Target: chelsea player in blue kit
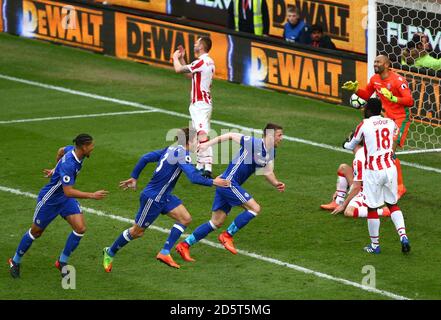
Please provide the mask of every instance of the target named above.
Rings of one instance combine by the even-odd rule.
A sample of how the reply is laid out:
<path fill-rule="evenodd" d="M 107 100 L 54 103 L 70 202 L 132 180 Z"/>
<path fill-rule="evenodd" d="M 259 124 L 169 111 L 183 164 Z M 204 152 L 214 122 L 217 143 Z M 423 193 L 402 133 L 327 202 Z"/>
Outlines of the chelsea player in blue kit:
<path fill-rule="evenodd" d="M 156 257 L 159 261 L 175 268 L 180 268 L 169 253 L 174 245 L 191 221 L 191 216 L 180 199 L 171 193 L 183 171 L 191 182 L 209 187 L 213 185 L 220 187 L 228 187 L 231 182 L 220 178 L 210 179 L 203 177 L 200 173 L 191 163 L 190 150 L 195 152 L 196 144 L 196 132 L 187 128 L 181 130 L 176 138 L 178 145 L 173 145 L 161 150 L 153 151 L 142 156 L 133 170 L 130 179 L 120 182 L 120 187 L 136 189 L 137 181 L 141 172 L 148 163 L 158 163 L 150 181 L 144 189 L 140 196 L 140 206 L 133 226 L 121 233 L 112 246 L 103 249 L 103 267 L 106 272 L 111 272 L 114 257 L 119 250 L 132 240 L 143 236 L 144 232 L 157 218 L 161 214 L 166 214 L 176 221 L 172 228 L 163 248 Z"/>
<path fill-rule="evenodd" d="M 74 188 L 77 175 L 81 169 L 85 157 L 89 157 L 94 148 L 93 138 L 87 134 L 80 134 L 73 141 L 76 146 L 69 146 L 59 149 L 57 155 L 57 166 L 52 170 L 45 170 L 47 177 L 51 176 L 51 180 L 46 186 L 42 188 L 38 196 L 36 209 L 35 209 L 32 227 L 24 234 L 13 258 L 9 259 L 10 273 L 13 278 L 20 278 L 20 269 L 21 259 L 31 246 L 34 240 L 40 237 L 48 225 L 59 215 L 65 219 L 71 226 L 73 230 L 69 235 L 65 246 L 55 265 L 64 275 L 63 268 L 67 263 L 72 252 L 76 249 L 86 230 L 85 222 L 78 202 L 75 198 L 94 199 L 99 200 L 104 198 L 108 192 L 103 190 L 97 191 L 93 193 L 82 192 Z"/>
<path fill-rule="evenodd" d="M 228 133 L 215 138 L 201 145 L 200 148 L 205 148 L 224 141 L 232 140 L 240 145 L 240 150 L 221 177 L 231 181 L 231 187 L 222 189 L 217 187 L 212 208 L 212 218 L 207 222 L 197 227 L 192 234 L 183 241 L 177 245 L 176 249 L 185 261 L 195 261 L 191 258 L 189 248 L 196 243 L 207 236 L 211 232 L 222 226 L 227 216 L 233 207 L 240 206 L 245 209 L 242 213 L 238 215 L 228 228 L 228 229 L 219 235 L 218 239 L 223 246 L 233 254 L 238 254 L 233 243 L 233 237 L 237 232 L 248 224 L 252 219 L 258 215 L 261 209 L 260 206 L 246 190 L 242 188 L 242 184 L 255 172 L 260 169 L 269 183 L 275 187 L 282 193 L 285 189 L 285 184 L 279 181 L 276 177 L 273 171 L 273 163 L 275 150 L 281 142 L 283 137 L 282 127 L 278 125 L 269 123 L 263 130 L 264 135 L 262 139 L 244 135 L 237 133 Z"/>

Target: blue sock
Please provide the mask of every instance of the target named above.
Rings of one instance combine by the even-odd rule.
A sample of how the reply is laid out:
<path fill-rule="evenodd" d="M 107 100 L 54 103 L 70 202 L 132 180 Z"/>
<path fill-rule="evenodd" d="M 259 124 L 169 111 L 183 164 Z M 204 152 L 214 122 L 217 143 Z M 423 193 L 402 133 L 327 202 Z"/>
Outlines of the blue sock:
<path fill-rule="evenodd" d="M 112 257 L 123 247 L 132 240 L 133 240 L 133 238 L 130 234 L 129 229 L 123 231 L 115 241 L 108 251 L 108 254 Z"/>
<path fill-rule="evenodd" d="M 182 224 L 176 223 L 171 230 L 168 238 L 164 245 L 163 249 L 161 251 L 162 254 L 166 255 L 170 254 L 170 250 L 172 249 L 174 245 L 186 228 L 186 226 Z"/>
<path fill-rule="evenodd" d="M 59 258 L 59 261 L 63 263 L 68 263 L 68 260 L 71 254 L 78 246 L 80 241 L 84 235 L 85 234 L 79 234 L 74 231 L 72 231 L 68 238 L 66 242 L 66 244 Z"/>
<path fill-rule="evenodd" d="M 215 230 L 217 228 L 213 225 L 212 225 L 211 221 L 209 221 L 197 227 L 191 235 L 184 240 L 187 244 L 192 245 L 204 238 L 211 232 Z"/>
<path fill-rule="evenodd" d="M 228 228 L 227 232 L 232 236 L 251 221 L 256 215 L 254 212 L 247 210 L 238 215 Z"/>
<path fill-rule="evenodd" d="M 35 239 L 32 235 L 30 229 L 23 235 L 15 254 L 13 258 L 13 260 L 16 264 L 20 263 L 23 256 L 31 246 L 33 242 Z"/>

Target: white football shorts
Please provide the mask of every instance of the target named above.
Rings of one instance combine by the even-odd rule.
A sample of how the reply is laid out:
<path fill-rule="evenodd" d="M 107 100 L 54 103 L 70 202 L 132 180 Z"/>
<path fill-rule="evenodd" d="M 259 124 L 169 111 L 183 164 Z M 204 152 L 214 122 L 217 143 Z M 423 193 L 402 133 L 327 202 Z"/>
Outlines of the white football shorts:
<path fill-rule="evenodd" d="M 381 207 L 384 203 L 393 204 L 397 204 L 398 198 L 397 171 L 395 165 L 388 168 L 381 170 L 364 170 L 363 175 L 363 193 L 365 197 L 365 202 L 369 208 L 376 208 Z"/>

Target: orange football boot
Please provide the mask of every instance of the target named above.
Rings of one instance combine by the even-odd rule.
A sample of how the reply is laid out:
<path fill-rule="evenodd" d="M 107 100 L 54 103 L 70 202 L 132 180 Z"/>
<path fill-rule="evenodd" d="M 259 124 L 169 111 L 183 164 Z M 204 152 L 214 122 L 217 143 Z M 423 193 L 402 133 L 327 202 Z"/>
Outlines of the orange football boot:
<path fill-rule="evenodd" d="M 196 260 L 190 257 L 190 246 L 184 241 L 185 242 L 180 242 L 176 247 L 176 251 L 180 254 L 183 260 L 189 262 L 193 262 Z"/>
<path fill-rule="evenodd" d="M 233 237 L 230 235 L 225 231 L 218 236 L 218 238 L 219 242 L 229 251 L 234 254 L 237 254 L 237 251 L 235 247 L 234 248 Z"/>
<path fill-rule="evenodd" d="M 179 269 L 180 267 L 180 265 L 179 265 L 175 262 L 170 254 L 166 255 L 159 253 L 158 253 L 156 257 L 156 259 L 165 264 L 166 264 L 171 267 Z"/>
<path fill-rule="evenodd" d="M 333 199 L 330 203 L 326 204 L 323 204 L 319 207 L 322 209 L 332 211 L 338 207 L 338 205 Z"/>

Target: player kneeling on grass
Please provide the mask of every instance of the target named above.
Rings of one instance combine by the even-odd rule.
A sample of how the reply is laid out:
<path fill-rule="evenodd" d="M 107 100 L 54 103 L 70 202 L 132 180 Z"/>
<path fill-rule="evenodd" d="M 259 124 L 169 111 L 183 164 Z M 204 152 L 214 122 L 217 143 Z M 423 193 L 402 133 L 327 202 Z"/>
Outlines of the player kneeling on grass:
<path fill-rule="evenodd" d="M 346 217 L 361 218 L 366 218 L 367 216 L 368 209 L 364 199 L 362 181 L 365 162 L 365 156 L 362 142 L 361 144 L 356 145 L 353 151 L 355 155 L 353 162 L 352 167 L 344 163 L 340 165 L 337 172 L 338 176 L 337 181 L 337 187 L 333 199 L 330 203 L 321 205 L 320 207 L 325 210 L 331 210 L 333 215 L 343 212 Z M 385 207 L 377 209 L 378 215 L 381 216 L 390 216 L 390 211 L 386 205 Z M 348 185 L 350 188 L 349 192 L 346 197 Z M 352 139 L 352 133 L 349 139 L 344 142 L 346 142 Z"/>
<path fill-rule="evenodd" d="M 368 100 L 364 113 L 365 119 L 358 125 L 351 140 L 343 144 L 345 149 L 352 150 L 363 140 L 366 156 L 365 169 L 363 175 L 363 192 L 365 196 L 365 201 L 368 208 L 368 214 L 367 218 L 369 234 L 372 242 L 364 248 L 365 252 L 376 254 L 380 253 L 379 236 L 380 220 L 376 209 L 385 203 L 390 210 L 392 220 L 399 236 L 403 253 L 408 253 L 410 249 L 409 241 L 406 234 L 406 230 L 403 215 L 397 203 L 398 199 L 397 169 L 395 164 L 394 155 L 397 143 L 394 137 L 398 131 L 398 127 L 393 120 L 381 116 L 382 105 L 380 99 L 372 98 Z"/>
<path fill-rule="evenodd" d="M 111 247 L 103 248 L 103 265 L 106 272 L 111 272 L 113 259 L 119 250 L 132 240 L 143 236 L 144 232 L 156 219 L 161 214 L 166 214 L 176 221 L 172 228 L 163 248 L 156 256 L 158 260 L 174 268 L 180 268 L 169 253 L 174 245 L 191 221 L 191 216 L 178 197 L 171 194 L 180 176 L 183 171 L 191 182 L 209 187 L 213 185 L 220 187 L 226 187 L 230 185 L 229 181 L 220 178 L 210 179 L 201 176 L 200 172 L 192 165 L 189 151 L 195 151 L 197 144 L 195 131 L 186 128 L 179 131 L 176 140 L 181 144 L 170 146 L 164 149 L 151 152 L 142 156 L 133 170 L 130 179 L 120 182 L 120 186 L 125 190 L 129 188 L 135 189 L 139 175 L 148 163 L 157 162 L 156 168 L 150 181 L 141 194 L 140 199 L 140 207 L 133 226 L 120 234 Z"/>
<path fill-rule="evenodd" d="M 84 158 L 89 157 L 94 148 L 93 138 L 87 134 L 80 134 L 73 141 L 76 146 L 69 146 L 59 149 L 57 155 L 57 164 L 55 168 L 51 170 L 45 170 L 47 177 L 51 177 L 50 182 L 44 187 L 41 190 L 38 197 L 32 227 L 23 237 L 13 258 L 9 260 L 10 269 L 10 273 L 13 278 L 18 278 L 20 275 L 20 269 L 21 259 L 31 246 L 34 240 L 40 237 L 48 225 L 60 214 L 71 226 L 73 230 L 69 236 L 62 252 L 55 265 L 62 273 L 63 278 L 66 274 L 63 271 L 63 267 L 67 265 L 70 254 L 76 249 L 86 230 L 85 221 L 78 202 L 75 198 L 92 199 L 99 200 L 104 198 L 108 192 L 103 190 L 97 191 L 93 193 L 82 192 L 73 188 L 75 183 L 77 174 L 81 170 Z"/>
<path fill-rule="evenodd" d="M 243 228 L 255 217 L 260 213 L 260 206 L 246 190 L 240 186 L 257 170 L 261 169 L 265 170 L 264 175 L 267 181 L 281 192 L 285 191 L 285 184 L 279 181 L 276 177 L 273 171 L 274 149 L 281 143 L 283 134 L 282 127 L 274 124 L 267 124 L 263 131 L 264 135 L 263 139 L 247 136 L 237 133 L 228 133 L 215 138 L 201 145 L 200 148 L 206 148 L 224 141 L 232 140 L 240 145 L 240 150 L 221 177 L 231 181 L 231 186 L 228 188 L 217 188 L 212 208 L 212 218 L 207 222 L 197 227 L 193 233 L 182 242 L 177 245 L 176 249 L 185 261 L 194 261 L 190 255 L 189 247 L 207 236 L 209 233 L 222 226 L 233 206 L 239 206 L 243 207 L 244 211 L 236 217 L 227 230 L 223 232 L 219 235 L 218 239 L 223 246 L 233 254 L 238 254 L 233 243 L 233 237 L 239 230 Z"/>

